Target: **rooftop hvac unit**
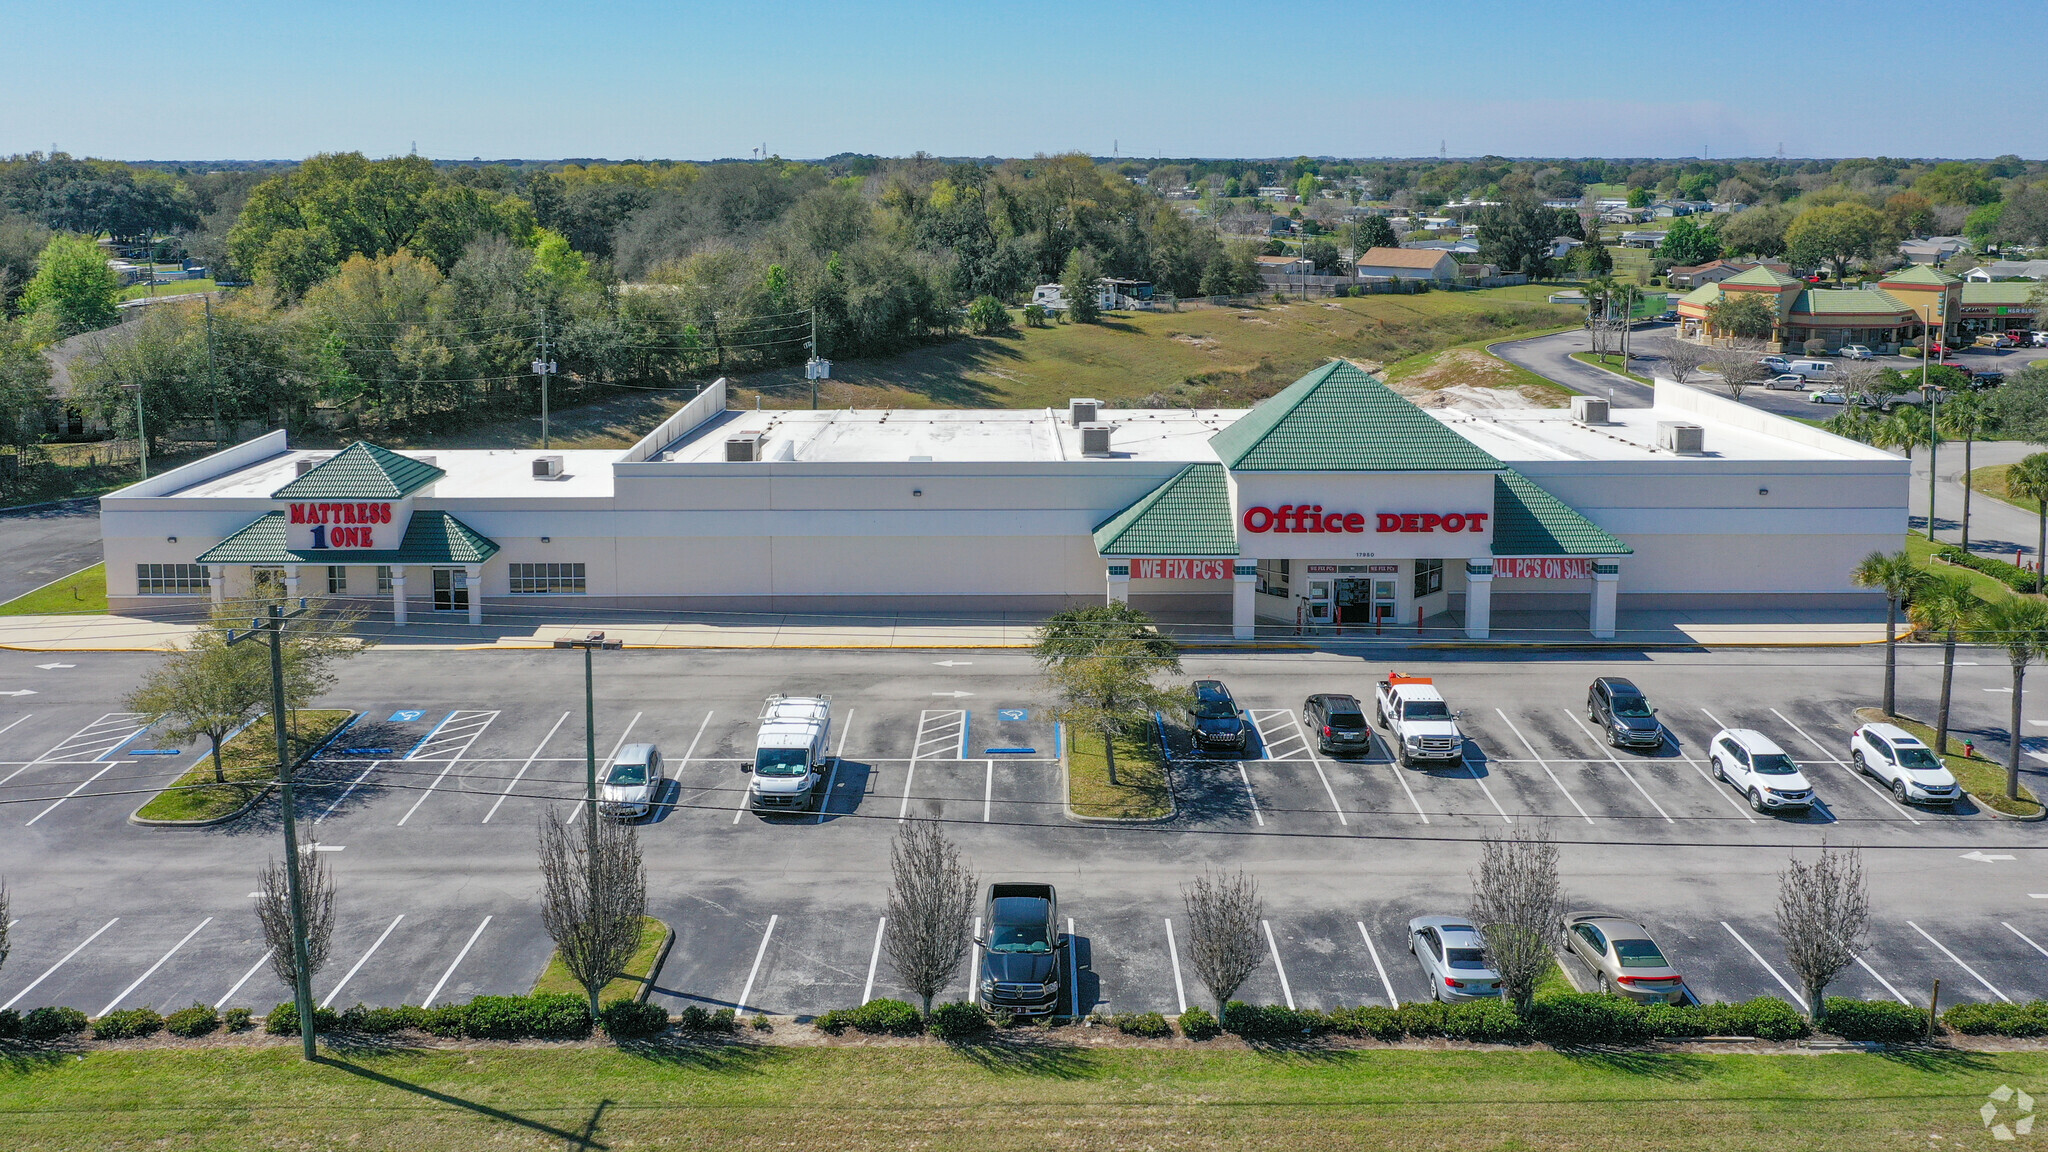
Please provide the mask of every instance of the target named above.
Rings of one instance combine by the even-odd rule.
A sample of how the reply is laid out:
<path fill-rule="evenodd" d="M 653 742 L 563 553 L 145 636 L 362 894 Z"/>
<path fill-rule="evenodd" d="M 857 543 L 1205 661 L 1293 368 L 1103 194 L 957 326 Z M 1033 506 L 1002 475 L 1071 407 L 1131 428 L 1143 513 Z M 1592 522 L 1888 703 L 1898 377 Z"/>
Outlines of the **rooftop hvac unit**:
<path fill-rule="evenodd" d="M 551 455 L 534 458 L 532 462 L 532 477 L 538 479 L 550 479 L 559 478 L 563 473 L 563 457 Z"/>
<path fill-rule="evenodd" d="M 294 462 L 295 476 L 302 476 L 316 467 L 331 458 L 326 455 L 299 459 Z"/>
<path fill-rule="evenodd" d="M 743 432 L 727 438 L 725 444 L 725 458 L 727 462 L 755 462 L 760 459 L 761 447 L 765 437 L 764 432 Z"/>
<path fill-rule="evenodd" d="M 1070 425 L 1077 428 L 1096 420 L 1103 403 L 1097 399 L 1073 398 L 1069 402 L 1069 417 Z"/>
<path fill-rule="evenodd" d="M 1703 428 L 1698 425 L 1673 421 L 1660 421 L 1657 426 L 1657 442 L 1659 447 L 1677 454 L 1698 455 L 1703 453 Z"/>
<path fill-rule="evenodd" d="M 1574 396 L 1571 406 L 1573 419 L 1581 423 L 1594 424 L 1604 424 L 1609 422 L 1609 403 L 1606 399 L 1587 396 Z"/>
<path fill-rule="evenodd" d="M 1088 422 L 1080 425 L 1082 453 L 1085 456 L 1107 456 L 1111 454 L 1111 436 L 1114 425 L 1100 422 Z"/>
<path fill-rule="evenodd" d="M 437 457 L 433 456 L 412 456 L 411 459 L 431 467 L 437 467 Z"/>

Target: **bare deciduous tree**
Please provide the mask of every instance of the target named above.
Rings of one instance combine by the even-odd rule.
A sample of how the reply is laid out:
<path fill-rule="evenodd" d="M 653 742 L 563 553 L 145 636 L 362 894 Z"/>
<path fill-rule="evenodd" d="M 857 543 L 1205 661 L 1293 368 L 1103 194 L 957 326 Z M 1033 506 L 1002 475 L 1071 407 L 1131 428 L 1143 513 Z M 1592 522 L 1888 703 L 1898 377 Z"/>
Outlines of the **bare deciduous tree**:
<path fill-rule="evenodd" d="M 599 1011 L 601 990 L 624 973 L 640 941 L 646 906 L 645 874 L 636 829 L 624 822 L 605 820 L 591 825 L 579 819 L 573 829 L 551 810 L 540 820 L 539 857 L 543 881 L 543 922 L 567 970 L 587 994 L 593 1016 Z"/>
<path fill-rule="evenodd" d="M 1699 343 L 1670 337 L 1663 341 L 1660 351 L 1662 365 L 1671 380 L 1682 385 L 1710 359 L 1711 351 Z"/>
<path fill-rule="evenodd" d="M 1259 935 L 1264 907 L 1254 879 L 1242 871 L 1232 874 L 1213 873 L 1196 879 L 1183 889 L 1188 924 L 1187 949 L 1191 965 L 1215 998 L 1218 1014 L 1265 958 L 1265 950 Z"/>
<path fill-rule="evenodd" d="M 296 965 L 287 863 L 272 859 L 260 877 L 257 913 L 269 954 L 272 972 L 287 989 L 296 989 Z M 303 852 L 298 875 L 306 926 L 307 979 L 319 973 L 328 956 L 334 917 L 334 887 L 331 872 L 323 861 Z"/>
<path fill-rule="evenodd" d="M 1483 839 L 1479 864 L 1472 876 L 1471 918 L 1485 943 L 1494 970 L 1500 975 L 1503 998 L 1511 1000 L 1519 1011 L 1528 1010 L 1536 985 L 1554 961 L 1553 944 L 1564 909 L 1558 869 L 1558 849 L 1544 830 L 1510 839 Z"/>
<path fill-rule="evenodd" d="M 1816 1024 L 1825 1017 L 1824 990 L 1831 980 L 1855 960 L 1855 951 L 1862 946 L 1869 916 L 1867 892 L 1859 853 L 1853 849 L 1832 849 L 1823 841 L 1818 858 L 1806 864 L 1794 856 L 1781 874 L 1777 918 L 1788 962 L 1799 978 Z"/>
<path fill-rule="evenodd" d="M 1768 370 L 1758 361 L 1763 347 L 1760 341 L 1732 338 L 1715 348 L 1707 364 L 1721 379 L 1722 386 L 1734 400 L 1739 401 L 1743 391 L 1765 379 Z"/>
<path fill-rule="evenodd" d="M 11 908 L 9 892 L 4 884 L 0 884 L 0 967 L 3 967 L 10 950 L 9 929 Z"/>
<path fill-rule="evenodd" d="M 975 901 L 978 880 L 936 821 L 921 819 L 905 823 L 891 849 L 892 882 L 886 913 L 889 928 L 887 946 L 891 962 L 903 984 L 921 998 L 923 1011 L 929 1015 L 934 997 L 950 984 L 970 943 L 969 924 Z"/>

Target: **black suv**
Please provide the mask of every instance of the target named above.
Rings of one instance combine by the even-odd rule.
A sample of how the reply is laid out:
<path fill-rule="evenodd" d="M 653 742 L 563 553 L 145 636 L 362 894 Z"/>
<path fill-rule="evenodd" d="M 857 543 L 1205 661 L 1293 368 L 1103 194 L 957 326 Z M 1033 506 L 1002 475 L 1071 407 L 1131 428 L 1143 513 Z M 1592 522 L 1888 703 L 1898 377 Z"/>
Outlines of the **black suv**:
<path fill-rule="evenodd" d="M 1661 748 L 1664 738 L 1662 726 L 1641 691 L 1628 679 L 1616 677 L 1599 677 L 1590 685 L 1587 700 L 1587 718 L 1602 727 L 1609 745 L 1639 750 L 1653 751 Z"/>
<path fill-rule="evenodd" d="M 1243 752 L 1248 748 L 1249 726 L 1241 716 L 1227 687 L 1219 680 L 1198 680 L 1193 683 L 1194 698 L 1188 712 L 1188 726 L 1197 750 L 1222 749 Z"/>
<path fill-rule="evenodd" d="M 1360 705 L 1354 697 L 1343 694 L 1316 694 L 1308 697 L 1304 704 L 1302 716 L 1304 725 L 1316 738 L 1319 750 L 1325 753 L 1366 752 L 1370 750 L 1371 735 Z"/>

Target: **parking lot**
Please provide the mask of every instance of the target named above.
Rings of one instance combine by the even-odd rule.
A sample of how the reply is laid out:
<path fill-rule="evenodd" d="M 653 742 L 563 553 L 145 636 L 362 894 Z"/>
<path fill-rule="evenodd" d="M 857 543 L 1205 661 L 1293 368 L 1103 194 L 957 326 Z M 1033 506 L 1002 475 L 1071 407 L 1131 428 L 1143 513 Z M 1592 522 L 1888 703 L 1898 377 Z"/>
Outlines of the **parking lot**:
<path fill-rule="evenodd" d="M 1847 764 L 1852 711 L 1877 688 L 1878 651 L 1613 654 L 1307 653 L 1190 655 L 1187 674 L 1225 678 L 1257 734 L 1243 759 L 1201 759 L 1168 716 L 1177 815 L 1165 824 L 1111 827 L 1067 819 L 1056 730 L 1025 654 L 626 652 L 598 656 L 594 745 L 600 761 L 627 741 L 659 744 L 669 783 L 641 830 L 652 912 L 678 932 L 656 993 L 664 1002 L 804 1015 L 900 992 L 883 950 L 889 839 L 906 817 L 941 818 L 982 877 L 1055 883 L 1073 942 L 1067 1011 L 1173 1011 L 1208 998 L 1185 957 L 1180 886 L 1208 867 L 1245 868 L 1261 881 L 1269 957 L 1242 997 L 1303 1007 L 1415 1001 L 1428 993 L 1404 940 L 1409 917 L 1465 908 L 1476 838 L 1540 826 L 1559 841 L 1572 904 L 1642 918 L 1703 1000 L 1793 994 L 1774 920 L 1777 872 L 1792 851 L 1821 843 L 1861 846 L 1872 881 L 1872 937 L 1839 991 L 1925 1003 L 1937 978 L 1943 1002 L 2048 996 L 2048 881 L 2041 877 L 2038 825 L 2009 822 L 1965 803 L 1952 812 L 1900 805 Z M 576 812 L 585 774 L 580 662 L 550 653 L 373 652 L 351 663 L 326 704 L 360 713 L 306 768 L 299 810 L 339 886 L 336 938 L 314 990 L 322 1003 L 421 1003 L 528 990 L 551 949 L 539 922 L 533 829 L 542 811 Z M 267 966 L 250 899 L 259 869 L 280 850 L 274 805 L 208 831 L 138 828 L 127 815 L 198 756 L 111 707 L 147 666 L 147 656 L 1 654 L 0 702 L 0 870 L 13 896 L 13 952 L 0 972 L 0 1005 L 175 1008 L 195 1001 L 266 1008 L 284 995 Z M 1456 768 L 1400 769 L 1379 740 L 1363 757 L 1324 756 L 1299 721 L 1302 697 L 1316 690 L 1368 695 L 1389 666 L 1436 677 L 1469 739 Z M 836 760 L 817 812 L 758 817 L 745 808 L 745 763 L 763 698 L 772 692 L 832 693 Z M 1822 801 L 1803 817 L 1760 815 L 1709 772 L 1703 746 L 1720 727 L 1758 728 L 1800 761 Z M 1650 694 L 1668 736 L 1655 755 L 1611 750 L 1584 719 L 1585 684 L 1599 674 L 1630 676 Z M 2002 747 L 2007 671 L 1998 656 L 1967 654 L 1957 676 L 1957 725 L 1986 748 Z M 1930 712 L 1936 654 L 1908 652 L 1900 679 L 1907 708 Z M 2028 751 L 2034 788 L 2048 754 Z"/>

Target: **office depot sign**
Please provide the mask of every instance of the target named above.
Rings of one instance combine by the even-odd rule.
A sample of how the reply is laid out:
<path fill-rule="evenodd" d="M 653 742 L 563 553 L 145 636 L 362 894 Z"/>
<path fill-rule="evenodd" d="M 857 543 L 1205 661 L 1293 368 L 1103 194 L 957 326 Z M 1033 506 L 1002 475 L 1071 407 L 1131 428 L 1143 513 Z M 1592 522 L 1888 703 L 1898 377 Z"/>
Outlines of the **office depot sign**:
<path fill-rule="evenodd" d="M 1326 512 L 1321 505 L 1290 505 L 1273 508 L 1255 506 L 1246 510 L 1241 519 L 1244 529 L 1254 533 L 1367 533 L 1368 516 L 1361 513 Z M 1484 532 L 1490 512 L 1462 513 L 1377 513 L 1372 519 L 1372 532 L 1383 533 Z"/>
<path fill-rule="evenodd" d="M 294 546 L 315 550 L 338 549 L 371 549 L 391 546 L 395 541 L 380 542 L 380 538 L 393 537 L 392 531 L 379 529 L 394 522 L 394 505 L 383 502 L 294 502 L 288 505 L 287 515 Z"/>

